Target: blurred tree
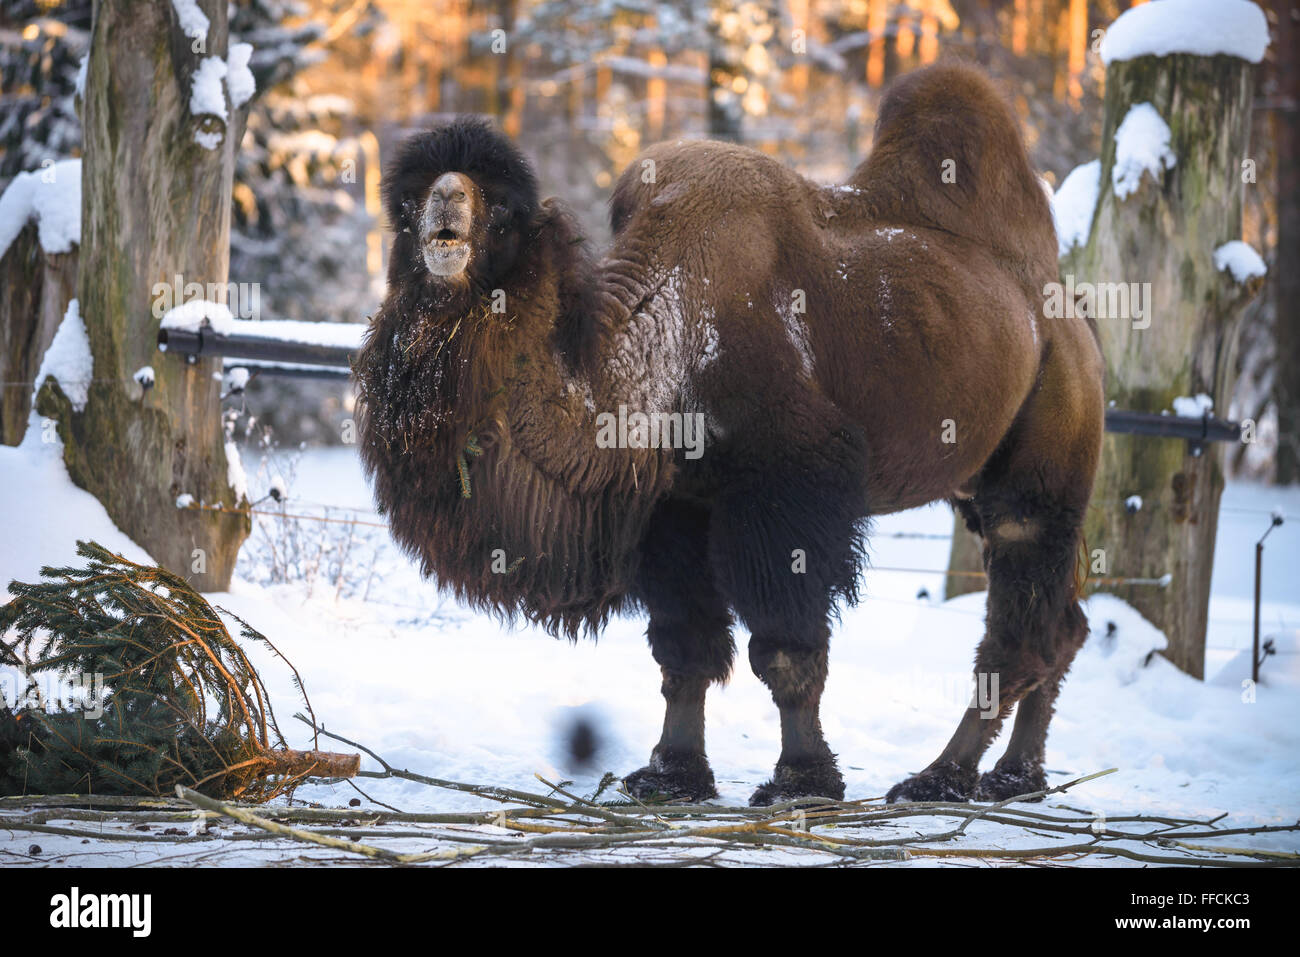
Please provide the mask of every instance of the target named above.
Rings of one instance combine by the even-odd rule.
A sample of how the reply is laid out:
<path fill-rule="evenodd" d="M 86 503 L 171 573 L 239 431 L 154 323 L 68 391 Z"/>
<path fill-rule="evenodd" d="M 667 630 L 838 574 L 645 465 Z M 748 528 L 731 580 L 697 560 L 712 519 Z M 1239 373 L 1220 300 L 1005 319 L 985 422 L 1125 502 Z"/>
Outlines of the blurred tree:
<path fill-rule="evenodd" d="M 763 116 L 767 112 L 771 97 L 768 86 L 776 77 L 775 64 L 769 48 L 776 39 L 776 4 L 770 0 L 712 0 L 708 23 L 708 133 L 711 138 L 739 142 L 744 139 L 744 116 Z"/>
<path fill-rule="evenodd" d="M 76 113 L 74 101 L 81 63 L 88 50 L 92 0 L 68 0 L 57 7 L 35 0 L 8 0 L 0 10 L 0 143 L 0 192 L 17 173 L 37 168 L 48 160 L 56 161 L 78 154 L 81 140 L 81 123 Z"/>
<path fill-rule="evenodd" d="M 1271 66 L 1275 88 L 1271 119 L 1276 151 L 1277 190 L 1276 194 L 1278 234 L 1274 267 L 1271 272 L 1275 310 L 1276 367 L 1273 380 L 1278 419 L 1278 433 L 1276 481 L 1281 484 L 1300 482 L 1300 295 L 1300 64 L 1297 52 L 1300 48 L 1300 9 L 1294 0 L 1272 0 L 1275 28 Z"/>

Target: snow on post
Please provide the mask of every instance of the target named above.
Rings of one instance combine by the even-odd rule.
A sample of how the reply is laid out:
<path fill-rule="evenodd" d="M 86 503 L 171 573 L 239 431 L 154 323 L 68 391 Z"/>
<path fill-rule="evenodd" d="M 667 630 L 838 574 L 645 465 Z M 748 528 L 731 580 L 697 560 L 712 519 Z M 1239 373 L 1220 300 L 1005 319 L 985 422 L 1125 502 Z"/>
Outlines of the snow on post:
<path fill-rule="evenodd" d="M 202 59 L 193 75 L 191 85 L 190 112 L 195 117 L 211 116 L 219 120 L 224 127 L 229 118 L 223 81 L 228 73 L 227 62 L 213 55 Z M 221 143 L 224 133 L 220 130 L 195 130 L 194 140 L 206 149 L 213 150 Z"/>
<path fill-rule="evenodd" d="M 1051 198 L 1051 206 L 1058 239 L 1058 256 L 1063 258 L 1071 249 L 1085 244 L 1090 233 L 1100 187 L 1101 165 L 1100 160 L 1094 160 L 1077 167 L 1066 176 L 1060 187 Z"/>
<path fill-rule="evenodd" d="M 1256 250 L 1242 240 L 1233 240 L 1217 248 L 1212 256 L 1216 270 L 1229 272 L 1236 283 L 1243 284 L 1254 278 L 1263 277 L 1267 271 L 1266 265 Z"/>
<path fill-rule="evenodd" d="M 1134 105 L 1126 115 L 1115 134 L 1116 154 L 1111 176 L 1116 197 L 1122 201 L 1138 189 L 1144 173 L 1149 173 L 1158 184 L 1164 170 L 1173 168 L 1178 160 L 1170 147 L 1171 130 L 1153 106 L 1145 102 Z"/>
<path fill-rule="evenodd" d="M 1202 391 L 1194 396 L 1177 396 L 1171 402 L 1175 416 L 1200 419 L 1205 415 L 1212 413 L 1214 404 L 1212 397 Z"/>
<path fill-rule="evenodd" d="M 69 302 L 65 316 L 46 351 L 36 378 L 34 392 L 38 392 L 47 378 L 54 378 L 75 411 L 82 412 L 87 402 L 89 387 L 93 378 L 93 359 L 85 326 L 80 313 L 78 300 L 74 298 Z"/>
<path fill-rule="evenodd" d="M 1261 62 L 1269 41 L 1267 20 L 1259 7 L 1248 0 L 1159 0 L 1126 10 L 1104 34 L 1099 51 L 1103 64 L 1131 60 L 1144 56 L 1166 56 L 1174 54 L 1189 54 L 1203 56 L 1230 55 L 1254 63 Z"/>
<path fill-rule="evenodd" d="M 246 103 L 256 93 L 256 84 L 254 76 L 249 68 L 249 64 L 253 51 L 252 45 L 247 43 L 232 43 L 227 54 L 227 83 L 232 107 L 237 109 Z"/>
<path fill-rule="evenodd" d="M 10 245 L 29 221 L 36 220 L 41 248 L 48 254 L 64 254 L 81 241 L 81 159 L 60 161 L 43 169 L 19 173 L 0 196 L 0 258 L 4 255 Z"/>
<path fill-rule="evenodd" d="M 1120 407 L 1155 413 L 1172 405 L 1183 415 L 1202 417 L 1210 405 L 1227 407 L 1234 373 L 1233 343 L 1240 312 L 1255 284 L 1229 290 L 1226 276 L 1215 268 L 1214 253 L 1223 240 L 1240 234 L 1243 192 L 1240 158 L 1248 154 L 1255 80 L 1254 69 L 1269 43 L 1265 19 L 1259 8 L 1246 0 L 1156 0 L 1121 13 L 1109 29 L 1099 49 L 1106 64 L 1101 189 L 1087 243 L 1064 258 L 1075 281 L 1140 284 L 1160 317 L 1151 323 L 1134 310 L 1106 322 L 1101 335 L 1107 369 L 1106 396 Z M 1168 635 L 1167 659 L 1194 677 L 1204 677 L 1212 557 L 1223 478 L 1217 455 L 1199 455 L 1185 443 L 1110 435 L 1095 481 L 1095 500 L 1124 502 L 1130 494 L 1170 502 L 1169 509 L 1091 509 L 1085 524 L 1085 540 L 1109 556 L 1121 555 L 1126 576 L 1170 583 L 1165 587 L 1124 589 L 1125 597 Z"/>
<path fill-rule="evenodd" d="M 197 4 L 196 0 L 172 0 L 172 5 L 183 33 L 194 41 L 206 41 L 206 37 L 210 27 L 210 20 Z"/>

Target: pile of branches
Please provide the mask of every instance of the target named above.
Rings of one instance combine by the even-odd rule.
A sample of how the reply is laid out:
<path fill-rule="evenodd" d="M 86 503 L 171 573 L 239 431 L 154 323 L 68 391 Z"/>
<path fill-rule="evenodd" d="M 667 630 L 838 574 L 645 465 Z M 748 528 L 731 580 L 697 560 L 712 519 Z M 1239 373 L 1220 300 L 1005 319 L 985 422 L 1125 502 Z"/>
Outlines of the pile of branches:
<path fill-rule="evenodd" d="M 347 778 L 359 769 L 359 755 L 289 750 L 276 722 L 265 686 L 241 644 L 265 646 L 293 672 L 293 682 L 310 710 L 299 676 L 268 639 L 239 618 L 240 640 L 233 638 L 219 614 L 184 579 L 160 567 L 137 564 L 92 542 L 78 542 L 78 554 L 88 561 L 83 567 L 41 568 L 42 582 L 9 584 L 14 599 L 0 609 L 0 664 L 16 670 L 26 685 L 9 705 L 0 694 L 0 795 L 71 794 L 171 796 L 178 785 L 210 797 L 260 803 L 291 789 L 307 777 Z"/>
<path fill-rule="evenodd" d="M 1249 844 L 1251 838 L 1300 833 L 1300 823 L 1229 828 L 1220 818 L 1194 819 L 1144 814 L 1100 817 L 1062 803 L 1031 804 L 1113 772 L 1098 772 L 1050 789 L 994 803 L 920 802 L 886 805 L 881 797 L 855 801 L 807 798 L 765 808 L 643 803 L 608 774 L 593 794 L 577 795 L 563 782 L 542 781 L 544 792 L 444 780 L 395 768 L 365 746 L 317 728 L 319 733 L 365 751 L 381 769 L 361 772 L 359 778 L 396 778 L 480 798 L 493 805 L 484 810 L 407 812 L 375 800 L 357 788 L 375 807 L 332 808 L 296 803 L 255 806 L 219 801 L 181 786 L 169 800 L 145 801 L 105 797 L 77 803 L 61 797 L 0 799 L 0 829 L 95 843 L 97 859 L 110 852 L 130 861 L 329 864 L 426 865 L 444 866 L 521 863 L 572 865 L 702 866 L 761 865 L 842 866 L 914 861 L 963 865 L 1014 864 L 1057 866 L 1112 862 L 1205 867 L 1300 867 L 1300 853 Z M 32 844 L 25 857 L 66 861 L 68 854 Z M 0 849 L 0 856 L 24 857 L 21 851 Z"/>

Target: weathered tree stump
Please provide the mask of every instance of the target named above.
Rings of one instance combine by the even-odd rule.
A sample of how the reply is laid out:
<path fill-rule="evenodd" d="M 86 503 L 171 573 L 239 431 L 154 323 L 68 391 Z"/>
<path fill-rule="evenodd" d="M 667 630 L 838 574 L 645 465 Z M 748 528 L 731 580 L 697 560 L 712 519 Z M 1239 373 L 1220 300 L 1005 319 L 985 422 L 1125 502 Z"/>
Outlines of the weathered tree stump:
<path fill-rule="evenodd" d="M 1107 399 L 1119 407 L 1150 412 L 1172 411 L 1175 397 L 1208 395 L 1219 412 L 1227 410 L 1231 395 L 1238 314 L 1258 283 L 1243 285 L 1215 265 L 1215 249 L 1241 236 L 1244 161 L 1248 150 L 1253 92 L 1251 64 L 1237 57 L 1176 55 L 1112 62 L 1107 73 L 1099 197 L 1088 241 L 1062 260 L 1062 275 L 1074 274 L 1075 282 L 1149 283 L 1149 315 L 1140 321 L 1124 316 L 1098 319 L 1107 369 Z M 1224 483 L 1222 446 L 1108 434 L 1085 533 L 1087 547 L 1109 576 L 1149 578 L 1172 576 L 1168 587 L 1106 585 L 1164 631 L 1170 643 L 1164 655 L 1183 671 L 1202 679 L 1210 584 L 1220 499 Z M 1122 199 L 1112 185 L 1117 129 L 1134 106 L 1149 103 L 1169 127 L 1174 164 L 1155 179 L 1147 172 L 1134 192 Z M 1123 503 L 1136 494 L 1143 505 L 1134 512 Z"/>
<path fill-rule="evenodd" d="M 1061 281 L 1067 290 L 1083 284 L 1135 284 L 1147 292 L 1145 317 L 1132 308 L 1102 318 L 1095 307 L 1106 362 L 1108 402 L 1115 407 L 1150 412 L 1172 411 L 1175 397 L 1209 396 L 1217 413 L 1226 414 L 1232 390 L 1237 319 L 1259 281 L 1238 282 L 1213 261 L 1216 249 L 1241 237 L 1243 178 L 1251 121 L 1253 64 L 1235 56 L 1174 54 L 1114 61 L 1108 65 L 1098 193 L 1089 234 L 1061 259 Z M 1130 602 L 1169 637 L 1166 657 L 1187 673 L 1203 678 L 1206 625 L 1219 502 L 1223 487 L 1222 447 L 1149 437 L 1107 434 L 1085 533 L 1092 577 L 1158 579 L 1170 575 L 1167 587 L 1145 584 L 1101 586 Z M 1116 133 L 1133 107 L 1148 103 L 1168 127 L 1172 165 L 1160 164 L 1120 190 L 1115 189 Z M 978 541 L 957 517 L 948 570 L 966 572 L 982 567 Z M 948 598 L 981 587 L 978 578 L 949 577 Z"/>

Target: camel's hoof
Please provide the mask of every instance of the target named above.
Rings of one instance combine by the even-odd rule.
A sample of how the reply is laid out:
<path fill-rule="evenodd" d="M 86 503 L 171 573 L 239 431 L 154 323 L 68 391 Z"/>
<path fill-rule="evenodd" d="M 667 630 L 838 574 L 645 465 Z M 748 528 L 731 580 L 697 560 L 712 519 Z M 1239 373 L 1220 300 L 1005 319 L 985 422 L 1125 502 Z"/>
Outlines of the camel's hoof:
<path fill-rule="evenodd" d="M 1040 765 L 1020 762 L 1004 764 L 1000 761 L 993 769 L 981 776 L 973 796 L 975 801 L 988 802 L 1001 802 L 1017 796 L 1047 790 L 1046 776 Z M 1042 801 L 1042 796 L 1028 800 Z"/>
<path fill-rule="evenodd" d="M 976 774 L 974 770 L 966 770 L 951 761 L 938 765 L 934 765 L 896 785 L 889 790 L 886 797 L 887 803 L 940 801 L 949 802 L 967 802 L 976 788 Z"/>
<path fill-rule="evenodd" d="M 676 756 L 664 756 L 652 754 L 650 764 L 624 777 L 624 783 L 629 793 L 640 800 L 652 802 L 683 801 L 689 803 L 698 803 L 718 797 L 713 773 L 704 755 Z"/>
<path fill-rule="evenodd" d="M 757 788 L 750 799 L 750 806 L 766 806 L 805 797 L 824 797 L 839 800 L 843 799 L 845 791 L 842 777 L 833 759 L 806 765 L 777 764 L 772 779 Z"/>

